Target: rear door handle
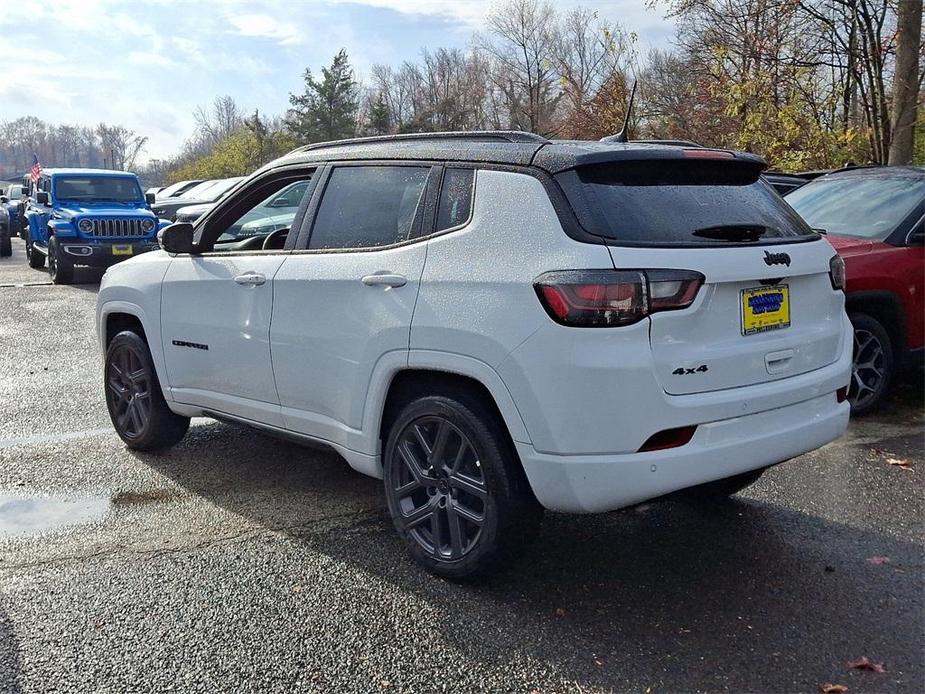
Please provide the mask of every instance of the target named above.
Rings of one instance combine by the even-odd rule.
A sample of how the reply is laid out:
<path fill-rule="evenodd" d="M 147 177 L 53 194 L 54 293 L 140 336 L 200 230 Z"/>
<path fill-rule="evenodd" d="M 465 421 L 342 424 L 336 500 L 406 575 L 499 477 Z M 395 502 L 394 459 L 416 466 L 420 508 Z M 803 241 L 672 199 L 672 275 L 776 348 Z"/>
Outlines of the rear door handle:
<path fill-rule="evenodd" d="M 407 283 L 407 279 L 404 275 L 381 272 L 362 277 L 362 282 L 368 286 L 383 286 L 396 288 L 403 286 Z"/>
<path fill-rule="evenodd" d="M 266 276 L 260 273 L 252 272 L 247 272 L 236 276 L 235 275 L 234 280 L 237 284 L 247 286 L 259 286 L 265 284 L 266 280 Z"/>

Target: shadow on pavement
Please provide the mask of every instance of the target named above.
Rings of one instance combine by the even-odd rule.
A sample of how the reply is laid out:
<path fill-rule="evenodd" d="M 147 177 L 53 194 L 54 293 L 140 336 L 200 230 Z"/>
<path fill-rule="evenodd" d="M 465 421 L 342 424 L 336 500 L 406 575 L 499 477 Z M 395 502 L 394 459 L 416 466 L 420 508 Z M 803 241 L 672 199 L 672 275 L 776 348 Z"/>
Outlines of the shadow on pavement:
<path fill-rule="evenodd" d="M 5 613 L 0 609 L 0 691 L 4 694 L 19 694 L 22 690 L 19 682 L 20 662 L 18 640 L 15 635 L 12 625 Z"/>
<path fill-rule="evenodd" d="M 594 517 L 548 514 L 540 537 L 512 569 L 479 586 L 456 585 L 425 575 L 409 561 L 385 511 L 379 481 L 356 474 L 334 453 L 318 452 L 224 424 L 195 427 L 180 446 L 164 456 L 140 456 L 145 463 L 211 502 L 290 537 L 317 552 L 378 577 L 430 604 L 442 614 L 443 638 L 474 659 L 501 667 L 524 652 L 579 685 L 624 691 L 638 683 L 671 690 L 810 691 L 820 682 L 842 682 L 854 692 L 915 688 L 923 675 L 922 645 L 915 641 L 923 632 L 921 548 L 909 541 L 832 522 L 779 506 L 738 498 L 724 505 L 699 507 L 671 501 Z M 883 660 L 890 653 L 886 674 L 850 671 L 845 663 L 861 656 Z M 873 555 L 890 557 L 890 564 L 875 565 L 865 560 Z"/>

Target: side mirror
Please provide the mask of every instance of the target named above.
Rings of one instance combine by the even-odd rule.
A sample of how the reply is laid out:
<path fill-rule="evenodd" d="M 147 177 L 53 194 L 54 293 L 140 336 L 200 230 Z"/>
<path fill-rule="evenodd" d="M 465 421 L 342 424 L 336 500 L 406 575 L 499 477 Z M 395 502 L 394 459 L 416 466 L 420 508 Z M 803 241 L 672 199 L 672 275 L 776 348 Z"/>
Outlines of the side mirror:
<path fill-rule="evenodd" d="M 184 222 L 179 222 L 170 225 L 161 230 L 158 235 L 159 246 L 169 253 L 174 254 L 188 254 L 193 252 L 193 228 L 192 224 Z"/>
<path fill-rule="evenodd" d="M 4 195 L 0 195 L 0 203 L 9 203 L 9 199 L 8 197 Z"/>
<path fill-rule="evenodd" d="M 912 231 L 907 238 L 906 243 L 907 246 L 921 246 L 925 245 L 925 229 L 920 227 Z"/>
<path fill-rule="evenodd" d="M 44 191 L 39 191 L 36 195 L 36 203 L 43 205 L 49 205 L 49 196 L 48 192 Z"/>
<path fill-rule="evenodd" d="M 145 193 L 145 200 L 147 204 L 151 205 L 155 204 L 156 198 L 155 194 L 153 193 Z"/>

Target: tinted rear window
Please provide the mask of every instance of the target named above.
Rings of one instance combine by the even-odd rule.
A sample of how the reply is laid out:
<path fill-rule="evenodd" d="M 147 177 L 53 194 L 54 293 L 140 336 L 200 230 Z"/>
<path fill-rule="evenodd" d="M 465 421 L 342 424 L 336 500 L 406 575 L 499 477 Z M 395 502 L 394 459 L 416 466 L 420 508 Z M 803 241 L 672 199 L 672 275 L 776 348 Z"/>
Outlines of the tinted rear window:
<path fill-rule="evenodd" d="M 817 237 L 815 233 L 775 192 L 771 186 L 759 178 L 756 167 L 726 162 L 659 160 L 589 166 L 565 172 L 556 176 L 583 227 L 591 233 L 631 245 L 713 245 L 734 242 L 783 242 Z"/>

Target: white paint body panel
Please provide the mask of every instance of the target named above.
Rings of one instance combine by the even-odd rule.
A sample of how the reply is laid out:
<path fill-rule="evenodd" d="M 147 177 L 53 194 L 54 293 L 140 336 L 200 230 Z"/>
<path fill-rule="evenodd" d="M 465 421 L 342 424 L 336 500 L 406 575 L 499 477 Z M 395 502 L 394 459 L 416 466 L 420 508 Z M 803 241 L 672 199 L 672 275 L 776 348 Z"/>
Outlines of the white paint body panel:
<path fill-rule="evenodd" d="M 837 403 L 836 390 L 848 383 L 851 357 L 850 325 L 843 311 L 843 295 L 828 284 L 828 261 L 834 251 L 823 240 L 777 247 L 793 257 L 790 268 L 770 268 L 763 263 L 763 248 L 668 249 L 614 248 L 574 241 L 565 234 L 541 182 L 529 175 L 504 171 L 478 170 L 472 219 L 464 227 L 420 242 L 378 251 L 174 259 L 154 253 L 112 268 L 100 292 L 99 320 L 118 307 L 141 317 L 171 407 L 187 416 L 207 409 L 332 445 L 358 471 L 381 477 L 379 427 L 389 386 L 396 374 L 406 368 L 443 371 L 473 378 L 487 388 L 507 426 L 534 492 L 546 507 L 562 511 L 595 512 L 618 508 L 679 489 L 783 461 L 836 439 L 847 427 L 848 404 Z M 683 311 L 659 314 L 622 328 L 569 329 L 550 320 L 533 289 L 534 278 L 551 270 L 618 268 L 676 268 L 702 271 L 707 280 L 694 304 Z M 729 307 L 740 288 L 775 275 L 788 278 L 793 309 L 791 328 L 758 336 L 740 336 L 737 313 Z M 698 424 L 693 440 L 681 448 L 637 454 L 644 441 L 660 430 Z M 709 378 L 679 382 L 670 373 L 675 367 L 710 363 Z M 230 277 L 249 269 L 266 273 L 268 284 L 256 288 L 235 286 Z M 384 271 L 405 276 L 403 287 L 367 286 L 362 277 Z M 772 374 L 767 369 L 767 355 L 792 350 L 792 364 Z M 208 351 L 172 347 L 173 338 L 211 345 Z"/>
<path fill-rule="evenodd" d="M 270 327 L 273 305 L 273 277 L 285 259 L 284 255 L 242 255 L 232 256 L 193 257 L 181 256 L 173 259 L 165 276 L 162 297 L 161 336 L 170 387 L 174 401 L 234 415 L 276 426 L 283 425 L 273 372 L 270 349 Z M 266 279 L 262 285 L 239 285 L 234 278 L 249 273 L 258 273 Z M 175 344 L 175 341 L 208 346 L 204 349 Z"/>

